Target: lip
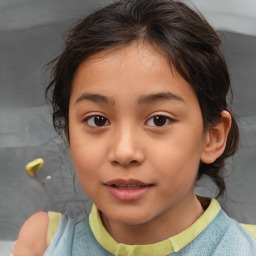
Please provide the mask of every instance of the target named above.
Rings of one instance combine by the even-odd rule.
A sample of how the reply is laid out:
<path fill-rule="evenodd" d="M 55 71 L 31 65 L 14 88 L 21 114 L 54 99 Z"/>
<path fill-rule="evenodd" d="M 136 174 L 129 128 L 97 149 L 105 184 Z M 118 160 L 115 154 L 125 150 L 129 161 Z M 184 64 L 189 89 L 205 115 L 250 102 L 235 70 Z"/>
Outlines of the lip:
<path fill-rule="evenodd" d="M 141 186 L 145 185 L 149 185 L 151 184 L 147 184 L 141 181 L 134 179 L 130 179 L 126 180 L 122 179 L 114 179 L 116 180 L 111 180 L 103 184 L 110 186 L 115 185 L 119 186 L 117 185 L 143 185 Z"/>
<path fill-rule="evenodd" d="M 110 194 L 116 199 L 120 201 L 136 201 L 140 199 L 146 195 L 151 189 L 153 185 L 154 184 L 148 184 L 138 180 L 134 179 L 125 180 L 121 179 L 114 179 L 116 180 L 111 180 L 103 184 L 107 187 L 107 188 Z"/>

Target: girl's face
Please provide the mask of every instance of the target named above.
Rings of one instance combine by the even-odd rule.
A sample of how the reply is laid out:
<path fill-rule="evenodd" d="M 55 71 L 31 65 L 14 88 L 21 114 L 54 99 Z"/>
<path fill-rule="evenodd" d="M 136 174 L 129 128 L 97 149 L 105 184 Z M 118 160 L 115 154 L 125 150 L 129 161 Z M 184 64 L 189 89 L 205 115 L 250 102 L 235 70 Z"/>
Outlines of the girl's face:
<path fill-rule="evenodd" d="M 200 160 L 204 145 L 204 137 L 202 116 L 197 98 L 192 88 L 177 72 L 174 68 L 170 68 L 168 61 L 149 44 L 134 43 L 130 45 L 110 52 L 105 51 L 97 53 L 80 65 L 73 82 L 69 112 L 70 147 L 78 178 L 83 189 L 110 222 L 120 225 L 134 225 L 156 223 L 166 218 L 175 221 L 175 217 L 181 217 L 191 213 L 191 204 L 195 202 L 194 188 Z"/>

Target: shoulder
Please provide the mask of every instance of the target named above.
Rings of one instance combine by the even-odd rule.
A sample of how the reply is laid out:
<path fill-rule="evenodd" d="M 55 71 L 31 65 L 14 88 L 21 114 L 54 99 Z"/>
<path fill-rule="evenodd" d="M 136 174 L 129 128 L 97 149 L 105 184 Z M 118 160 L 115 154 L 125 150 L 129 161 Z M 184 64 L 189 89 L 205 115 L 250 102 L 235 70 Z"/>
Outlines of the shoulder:
<path fill-rule="evenodd" d="M 242 227 L 256 239 L 256 225 L 250 224 L 241 224 Z"/>
<path fill-rule="evenodd" d="M 238 222 L 231 218 L 226 216 L 226 219 L 228 223 L 227 229 L 225 230 L 224 234 L 221 239 L 218 246 L 218 249 L 222 251 L 224 247 L 229 248 L 230 252 L 238 253 L 232 255 L 256 255 L 256 241 Z"/>
<path fill-rule="evenodd" d="M 21 229 L 14 247 L 14 256 L 31 256 L 42 256 L 47 248 L 47 234 L 48 230 L 49 218 L 47 212 L 46 212 L 41 211 L 34 214 L 26 220 Z"/>

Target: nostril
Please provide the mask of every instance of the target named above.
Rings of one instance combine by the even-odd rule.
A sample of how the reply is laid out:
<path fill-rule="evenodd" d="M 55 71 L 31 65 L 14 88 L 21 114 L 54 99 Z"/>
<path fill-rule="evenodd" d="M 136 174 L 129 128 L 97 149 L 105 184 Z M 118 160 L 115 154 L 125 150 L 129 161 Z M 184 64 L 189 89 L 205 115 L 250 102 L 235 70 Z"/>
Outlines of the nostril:
<path fill-rule="evenodd" d="M 144 159 L 145 159 L 143 151 L 140 149 L 125 147 L 112 147 L 108 154 L 108 161 L 114 166 L 122 166 L 126 167 L 131 166 L 135 166 L 140 164 L 143 163 Z"/>
<path fill-rule="evenodd" d="M 126 162 L 120 162 L 115 160 L 115 161 L 112 162 L 113 165 L 121 165 L 125 166 L 134 165 L 138 164 L 138 161 L 136 160 L 129 161 L 125 163 Z"/>
<path fill-rule="evenodd" d="M 111 162 L 114 164 L 112 165 L 119 165 L 119 163 L 120 162 L 116 161 Z"/>

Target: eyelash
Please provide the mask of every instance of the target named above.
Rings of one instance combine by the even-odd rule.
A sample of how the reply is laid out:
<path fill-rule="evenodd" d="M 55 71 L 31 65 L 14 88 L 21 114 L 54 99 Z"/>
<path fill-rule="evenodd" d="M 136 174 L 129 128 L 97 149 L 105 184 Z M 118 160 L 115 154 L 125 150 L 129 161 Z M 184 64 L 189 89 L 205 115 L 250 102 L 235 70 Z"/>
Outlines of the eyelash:
<path fill-rule="evenodd" d="M 88 124 L 88 126 L 96 128 L 102 127 L 104 126 L 90 125 L 89 123 L 90 119 L 92 119 L 96 117 L 99 117 L 106 120 L 106 122 L 111 123 L 107 120 L 108 119 L 103 116 L 99 115 L 91 115 L 86 117 L 83 119 L 83 122 Z"/>
<path fill-rule="evenodd" d="M 160 122 L 163 120 L 161 120 L 163 117 L 164 121 L 164 124 L 161 126 L 154 125 L 154 126 L 152 125 L 151 127 L 164 127 L 171 123 L 172 122 L 173 122 L 175 121 L 171 118 L 167 116 L 163 115 L 156 115 L 151 117 L 147 120 L 146 124 L 147 123 L 151 120 L 153 120 L 153 122 L 157 120 L 154 120 L 154 118 L 159 118 L 160 116 L 160 119 L 161 117 Z M 167 121 L 167 125 L 166 123 Z"/>
<path fill-rule="evenodd" d="M 97 115 L 90 115 L 92 116 L 85 117 L 83 120 L 83 122 L 88 124 L 88 126 L 92 127 L 97 128 L 105 127 L 106 125 L 105 124 L 107 121 L 108 125 L 107 123 L 108 126 L 110 123 L 107 118 L 103 117 L 105 116 Z M 160 118 L 164 118 L 164 120 L 162 120 L 160 119 L 160 122 L 164 121 L 164 124 L 159 126 L 155 125 L 149 126 L 152 127 L 164 127 L 169 124 L 170 123 L 175 121 L 171 118 L 165 115 L 156 115 L 151 117 L 145 122 L 147 123 L 151 120 L 155 118 L 161 117 Z M 101 121 L 105 122 L 102 126 L 92 125 L 89 124 L 89 123 L 90 119 L 94 120 L 96 119 L 93 119 L 97 117 L 102 119 L 99 121 Z M 153 122 L 155 121 L 154 119 Z M 95 120 L 94 122 L 95 125 Z M 103 119 L 105 120 L 102 120 Z M 166 123 L 167 121 L 167 124 Z"/>

